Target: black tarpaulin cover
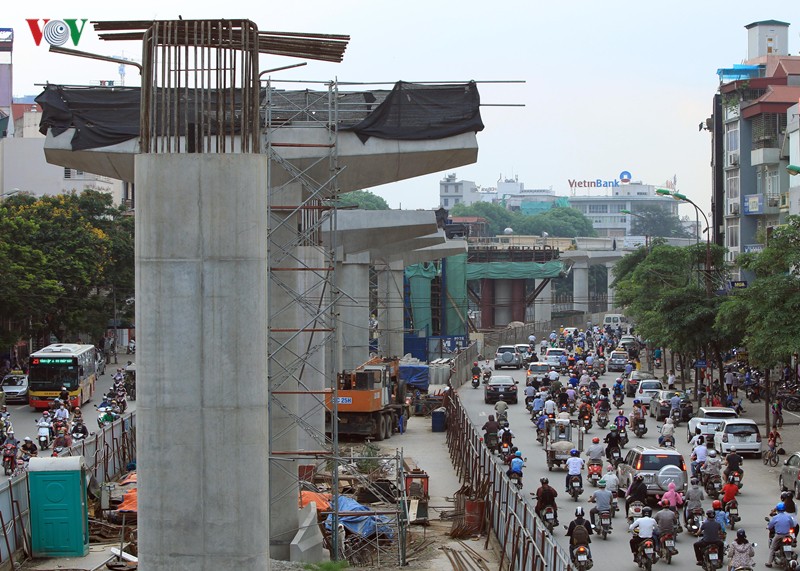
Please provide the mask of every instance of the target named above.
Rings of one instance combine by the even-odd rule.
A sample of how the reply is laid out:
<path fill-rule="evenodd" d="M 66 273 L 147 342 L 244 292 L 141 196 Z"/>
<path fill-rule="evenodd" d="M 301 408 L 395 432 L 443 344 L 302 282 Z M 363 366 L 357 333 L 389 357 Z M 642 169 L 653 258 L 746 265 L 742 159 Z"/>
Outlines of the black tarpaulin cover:
<path fill-rule="evenodd" d="M 482 131 L 484 127 L 480 115 L 480 97 L 474 81 L 465 84 L 431 85 L 415 84 L 401 81 L 395 84 L 394 88 L 380 105 L 366 118 L 353 126 L 341 128 L 344 130 L 352 130 L 364 142 L 372 137 L 394 140 L 424 140 L 439 139 L 464 133 Z"/>
<path fill-rule="evenodd" d="M 35 100 L 42 108 L 43 114 L 40 123 L 40 132 L 45 135 L 50 127 L 56 136 L 73 127 L 77 130 L 72 140 L 72 150 L 81 150 L 107 146 L 123 142 L 139 136 L 140 88 L 82 88 L 48 85 L 45 89 Z"/>

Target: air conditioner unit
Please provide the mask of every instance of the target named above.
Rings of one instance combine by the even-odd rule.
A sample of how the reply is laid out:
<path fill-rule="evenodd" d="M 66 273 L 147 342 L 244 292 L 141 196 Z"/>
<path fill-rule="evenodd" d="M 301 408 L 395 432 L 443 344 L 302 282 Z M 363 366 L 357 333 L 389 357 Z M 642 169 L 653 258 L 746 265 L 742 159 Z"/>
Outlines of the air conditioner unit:
<path fill-rule="evenodd" d="M 730 203 L 729 206 L 729 214 L 732 215 L 739 215 L 740 210 L 740 206 L 739 203 Z"/>
<path fill-rule="evenodd" d="M 739 154 L 737 153 L 731 153 L 729 156 L 729 165 L 732 166 L 738 166 L 739 164 Z"/>

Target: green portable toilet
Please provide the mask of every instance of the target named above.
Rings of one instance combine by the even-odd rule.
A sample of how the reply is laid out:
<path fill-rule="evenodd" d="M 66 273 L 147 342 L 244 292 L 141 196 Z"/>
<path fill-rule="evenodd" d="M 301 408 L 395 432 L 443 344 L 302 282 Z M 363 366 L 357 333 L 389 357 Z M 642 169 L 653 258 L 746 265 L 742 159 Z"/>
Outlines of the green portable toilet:
<path fill-rule="evenodd" d="M 89 537 L 87 491 L 87 468 L 82 456 L 43 458 L 34 457 L 30 459 L 28 470 L 32 551 L 34 557 L 63 557 L 86 556 L 89 551 Z"/>

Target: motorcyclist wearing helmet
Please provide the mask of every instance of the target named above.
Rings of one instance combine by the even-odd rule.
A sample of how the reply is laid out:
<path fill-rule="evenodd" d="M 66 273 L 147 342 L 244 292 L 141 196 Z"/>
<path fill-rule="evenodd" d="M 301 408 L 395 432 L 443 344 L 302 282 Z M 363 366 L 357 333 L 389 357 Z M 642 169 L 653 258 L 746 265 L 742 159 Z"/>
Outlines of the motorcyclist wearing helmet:
<path fill-rule="evenodd" d="M 612 388 L 612 391 L 615 398 L 619 397 L 620 399 L 624 401 L 624 387 L 622 378 L 617 378 Z"/>
<path fill-rule="evenodd" d="M 556 418 L 566 420 L 570 420 L 571 416 L 568 407 L 565 405 L 560 407 L 560 411 L 556 416 Z"/>
<path fill-rule="evenodd" d="M 729 519 L 728 514 L 724 510 L 722 502 L 719 500 L 714 500 L 712 503 L 712 509 L 715 513 L 715 519 L 722 527 L 724 530 L 729 524 Z"/>
<path fill-rule="evenodd" d="M 591 542 L 592 529 L 591 525 L 584 517 L 583 507 L 578 506 L 575 511 L 576 518 L 571 522 L 565 535 L 570 538 L 570 553 L 573 557 L 574 548 L 580 545 L 585 545 L 589 551 L 589 557 L 591 560 L 591 550 L 589 546 Z"/>
<path fill-rule="evenodd" d="M 629 423 L 628 418 L 624 414 L 624 412 L 621 408 L 614 420 L 614 424 L 618 429 L 622 429 L 626 427 Z"/>
<path fill-rule="evenodd" d="M 473 378 L 476 377 L 480 378 L 482 371 L 477 361 L 475 361 L 471 369 L 471 373 Z"/>
<path fill-rule="evenodd" d="M 597 436 L 592 439 L 592 444 L 587 448 L 586 454 L 590 461 L 602 461 L 603 457 L 604 457 L 605 449 L 601 443 L 600 445 L 600 440 Z"/>
<path fill-rule="evenodd" d="M 637 420 L 644 419 L 645 417 L 644 409 L 642 403 L 640 399 L 634 399 L 632 412 L 630 416 L 630 423 L 635 424 Z"/>
<path fill-rule="evenodd" d="M 620 437 L 616 425 L 612 425 L 609 432 L 606 436 L 604 440 L 606 444 L 606 457 L 609 461 L 613 461 L 612 450 L 620 451 Z"/>
<path fill-rule="evenodd" d="M 22 445 L 21 450 L 23 454 L 26 454 L 30 457 L 34 457 L 38 456 L 38 449 L 37 445 L 33 442 L 31 437 L 26 436 Z"/>
<path fill-rule="evenodd" d="M 653 539 L 656 545 L 658 540 L 657 535 L 657 522 L 652 516 L 652 510 L 649 506 L 645 506 L 642 510 L 642 516 L 636 519 L 629 525 L 629 530 L 635 533 L 630 540 L 630 548 L 634 558 L 634 562 L 637 562 L 637 555 L 639 544 L 646 539 Z"/>
<path fill-rule="evenodd" d="M 670 399 L 670 416 L 672 416 L 672 411 L 676 410 L 680 411 L 681 407 L 681 397 L 679 392 L 675 392 Z"/>
<path fill-rule="evenodd" d="M 781 547 L 782 539 L 788 536 L 797 525 L 796 519 L 790 514 L 786 513 L 784 502 L 780 502 L 775 507 L 776 515 L 771 518 L 767 526 L 770 532 L 774 532 L 770 546 L 770 552 L 768 560 L 765 564 L 767 567 L 771 567 L 774 560 L 775 552 Z"/>
<path fill-rule="evenodd" d="M 752 568 L 754 565 L 753 558 L 755 554 L 754 546 L 749 542 L 744 529 L 738 529 L 735 541 L 730 543 L 727 548 L 726 554 L 729 559 L 729 569 L 747 568 L 746 567 Z"/>
<path fill-rule="evenodd" d="M 696 478 L 691 478 L 691 486 L 687 491 L 684 498 L 684 520 L 688 525 L 689 516 L 694 508 L 702 508 L 702 502 L 705 500 L 703 488 L 699 484 L 699 480 Z"/>
<path fill-rule="evenodd" d="M 597 505 L 590 510 L 590 519 L 593 526 L 596 525 L 596 517 L 598 513 L 606 512 L 610 512 L 611 508 L 611 503 L 613 499 L 613 493 L 607 489 L 607 483 L 605 479 L 602 479 L 597 482 L 598 488 L 592 495 L 589 500 L 591 502 Z"/>
<path fill-rule="evenodd" d="M 522 457 L 522 453 L 517 449 L 510 463 L 510 466 L 506 474 L 511 478 L 512 474 L 517 474 L 521 483 L 522 480 L 522 470 L 524 466 L 524 461 Z"/>
<path fill-rule="evenodd" d="M 498 416 L 498 420 L 500 419 L 500 415 L 507 415 L 508 405 L 504 400 L 500 400 L 495 403 L 494 409 Z"/>
<path fill-rule="evenodd" d="M 715 475 L 719 476 L 722 464 L 721 459 L 714 448 L 709 448 L 707 454 L 706 460 L 705 461 L 700 469 L 703 478 L 707 479 Z"/>
<path fill-rule="evenodd" d="M 81 418 L 76 419 L 72 428 L 71 432 L 73 439 L 81 440 L 89 436 L 89 432 Z"/>
<path fill-rule="evenodd" d="M 637 474 L 634 478 L 626 493 L 626 513 L 629 512 L 631 503 L 636 502 L 641 502 L 642 504 L 646 504 L 648 499 L 648 491 L 647 486 L 644 482 L 644 478 L 641 474 Z"/>
<path fill-rule="evenodd" d="M 540 487 L 531 495 L 535 495 L 537 502 L 535 506 L 535 511 L 541 518 L 545 508 L 552 505 L 555 515 L 555 525 L 558 525 L 557 505 L 556 502 L 557 492 L 551 485 L 550 487 L 548 478 L 545 477 L 540 479 Z"/>
<path fill-rule="evenodd" d="M 739 490 L 739 486 L 732 480 L 734 479 L 729 479 L 722 488 L 722 505 L 724 510 L 726 508 L 728 503 L 734 500 Z"/>
<path fill-rule="evenodd" d="M 600 386 L 599 392 L 601 396 L 601 397 L 605 397 L 607 400 L 610 395 L 610 391 L 606 384 L 604 383 Z"/>
<path fill-rule="evenodd" d="M 567 473 L 565 481 L 566 492 L 569 493 L 570 481 L 573 477 L 577 476 L 579 480 L 581 489 L 583 487 L 582 476 L 582 471 L 585 464 L 584 460 L 580 458 L 578 450 L 573 448 L 570 452 L 570 456 L 565 462 L 567 470 Z"/>
<path fill-rule="evenodd" d="M 49 411 L 45 410 L 40 418 L 36 421 L 36 425 L 40 427 L 46 426 L 48 428 L 50 435 L 50 439 L 54 438 L 53 437 L 53 433 L 52 418 Z"/>
<path fill-rule="evenodd" d="M 740 472 L 740 477 L 743 478 L 744 471 L 742 467 L 743 458 L 737 453 L 735 445 L 729 448 L 729 453 L 725 459 L 725 467 L 724 474 L 726 481 L 734 470 Z"/>
<path fill-rule="evenodd" d="M 724 544 L 721 538 L 721 534 L 725 528 L 715 519 L 715 513 L 713 509 L 706 512 L 706 520 L 701 524 L 700 531 L 701 539 L 693 544 L 697 565 L 702 566 L 702 552 L 705 547 L 709 545 L 716 545 L 721 554 L 724 549 Z"/>
<path fill-rule="evenodd" d="M 658 439 L 659 445 L 663 445 L 664 442 L 667 437 L 671 437 L 674 443 L 674 424 L 672 418 L 667 417 L 660 431 L 660 435 Z"/>

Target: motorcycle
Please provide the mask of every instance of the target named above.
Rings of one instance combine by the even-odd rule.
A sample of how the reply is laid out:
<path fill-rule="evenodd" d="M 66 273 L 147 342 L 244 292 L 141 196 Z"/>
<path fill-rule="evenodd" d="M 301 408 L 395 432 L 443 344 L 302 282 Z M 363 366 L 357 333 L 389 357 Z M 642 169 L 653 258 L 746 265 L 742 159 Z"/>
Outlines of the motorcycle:
<path fill-rule="evenodd" d="M 44 450 L 48 448 L 50 444 L 51 428 L 52 430 L 51 424 L 46 422 L 40 422 L 36 425 L 38 426 L 37 439 L 40 449 Z"/>
<path fill-rule="evenodd" d="M 589 569 L 594 565 L 589 555 L 589 550 L 587 545 L 578 545 L 574 548 L 572 556 L 574 568 L 580 571 L 585 571 Z"/>
<path fill-rule="evenodd" d="M 619 508 L 617 499 L 616 495 L 612 498 L 611 505 L 611 509 L 610 514 L 613 520 Z"/>
<path fill-rule="evenodd" d="M 553 506 L 546 506 L 539 515 L 544 521 L 548 531 L 552 533 L 553 530 L 557 524 L 555 509 Z"/>
<path fill-rule="evenodd" d="M 613 403 L 615 407 L 619 408 L 620 406 L 621 408 L 624 403 L 624 398 L 622 394 L 618 394 L 614 395 Z"/>
<path fill-rule="evenodd" d="M 642 502 L 638 501 L 634 501 L 629 504 L 627 518 L 630 524 L 635 520 L 641 517 L 644 506 Z"/>
<path fill-rule="evenodd" d="M 518 490 L 522 490 L 523 484 L 522 480 L 523 476 L 520 472 L 512 472 L 509 476 L 512 486 L 515 486 Z"/>
<path fill-rule="evenodd" d="M 578 476 L 572 476 L 569 480 L 569 493 L 574 501 L 578 501 L 579 496 L 582 494 L 583 490 L 581 484 L 581 478 Z"/>
<path fill-rule="evenodd" d="M 711 475 L 707 475 L 705 479 L 705 484 L 704 486 L 706 493 L 710 498 L 717 499 L 721 493 L 722 489 L 722 483 L 721 478 L 719 474 L 713 474 Z"/>
<path fill-rule="evenodd" d="M 597 414 L 597 423 L 601 428 L 605 429 L 609 421 L 608 411 L 604 410 L 600 410 Z"/>
<path fill-rule="evenodd" d="M 723 563 L 723 557 L 716 545 L 708 545 L 703 549 L 702 558 L 702 566 L 705 571 L 713 571 L 722 567 Z"/>
<path fill-rule="evenodd" d="M 478 375 L 472 375 L 472 379 L 471 383 L 474 390 L 475 389 L 479 388 L 480 384 L 480 380 Z"/>
<path fill-rule="evenodd" d="M 644 569 L 646 571 L 651 571 L 652 567 L 658 559 L 658 555 L 656 551 L 654 539 L 650 538 L 645 538 L 639 545 L 637 551 L 637 562 L 640 569 Z"/>
<path fill-rule="evenodd" d="M 627 433 L 627 429 L 623 427 L 622 427 L 618 429 L 618 431 L 620 446 L 623 447 L 629 442 L 629 439 Z"/>
<path fill-rule="evenodd" d="M 702 507 L 694 507 L 688 517 L 686 524 L 687 532 L 693 535 L 697 536 L 704 519 L 704 513 Z"/>
<path fill-rule="evenodd" d="M 484 371 L 483 374 L 483 383 L 486 384 L 491 379 L 492 373 L 491 371 Z"/>
<path fill-rule="evenodd" d="M 602 479 L 603 473 L 603 464 L 601 460 L 590 460 L 587 465 L 587 477 L 592 486 L 596 487 L 599 480 Z"/>
<path fill-rule="evenodd" d="M 620 462 L 621 464 L 622 458 L 619 448 L 615 447 L 610 450 L 611 462 L 616 468 Z"/>
<path fill-rule="evenodd" d="M 635 420 L 634 427 L 634 432 L 637 437 L 641 438 L 647 433 L 647 429 L 645 419 L 641 418 Z"/>
<path fill-rule="evenodd" d="M 587 432 L 592 428 L 592 421 L 590 416 L 586 416 L 581 419 L 582 425 L 586 433 Z"/>
<path fill-rule="evenodd" d="M 682 413 L 680 409 L 671 409 L 670 413 L 670 417 L 672 418 L 674 426 L 677 427 L 682 419 Z"/>
<path fill-rule="evenodd" d="M 52 457 L 58 457 L 66 454 L 67 448 L 68 447 L 60 446 L 55 446 L 52 451 L 51 456 Z"/>
<path fill-rule="evenodd" d="M 509 426 L 508 416 L 507 412 L 500 412 L 502 413 L 497 413 L 497 421 L 501 428 L 508 428 Z"/>
<path fill-rule="evenodd" d="M 136 347 L 136 343 L 135 340 L 130 340 L 127 347 L 127 354 L 135 354 Z"/>
<path fill-rule="evenodd" d="M 500 446 L 500 454 L 502 458 L 505 458 L 509 456 L 511 452 L 511 447 L 509 443 L 502 443 Z"/>
<path fill-rule="evenodd" d="M 674 437 L 671 435 L 667 435 L 669 436 L 664 436 L 661 446 L 664 447 L 670 448 L 674 448 L 675 446 Z"/>
<path fill-rule="evenodd" d="M 16 467 L 16 462 L 17 448 L 14 444 L 3 444 L 3 466 L 5 475 L 8 476 L 12 475 Z"/>
<path fill-rule="evenodd" d="M 660 557 L 664 559 L 667 564 L 670 564 L 673 556 L 678 554 L 678 551 L 675 547 L 675 536 L 671 533 L 663 533 L 660 539 Z"/>
<path fill-rule="evenodd" d="M 797 553 L 794 552 L 795 540 L 792 536 L 785 536 L 781 541 L 779 549 L 775 550 L 774 561 L 774 566 L 777 568 L 782 568 L 789 569 L 792 561 L 797 561 Z"/>
<path fill-rule="evenodd" d="M 661 368 L 661 364 L 662 362 L 661 358 L 655 358 L 654 361 L 654 367 L 657 368 Z"/>
<path fill-rule="evenodd" d="M 727 502 L 725 509 L 728 515 L 731 530 L 735 529 L 735 526 L 737 522 L 741 521 L 738 508 L 738 503 L 735 499 Z"/>
<path fill-rule="evenodd" d="M 99 414 L 97 420 L 99 429 L 102 429 L 111 424 L 118 419 L 118 414 L 114 411 L 112 407 L 104 407 L 100 406 L 96 408 Z M 108 412 L 111 416 L 110 421 L 107 417 Z"/>
<path fill-rule="evenodd" d="M 499 451 L 498 443 L 499 444 L 497 433 L 491 432 L 493 433 L 486 433 L 484 436 L 484 441 L 486 445 L 490 452 L 495 453 Z"/>
<path fill-rule="evenodd" d="M 730 472 L 729 477 L 732 482 L 737 485 L 740 490 L 743 486 L 742 482 L 743 476 L 742 472 L 738 470 L 733 470 L 735 471 Z"/>
<path fill-rule="evenodd" d="M 600 524 L 598 532 L 604 540 L 608 538 L 607 537 L 612 531 L 611 527 L 612 515 L 610 511 L 603 511 L 598 514 L 599 518 Z"/>

